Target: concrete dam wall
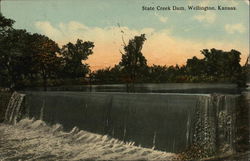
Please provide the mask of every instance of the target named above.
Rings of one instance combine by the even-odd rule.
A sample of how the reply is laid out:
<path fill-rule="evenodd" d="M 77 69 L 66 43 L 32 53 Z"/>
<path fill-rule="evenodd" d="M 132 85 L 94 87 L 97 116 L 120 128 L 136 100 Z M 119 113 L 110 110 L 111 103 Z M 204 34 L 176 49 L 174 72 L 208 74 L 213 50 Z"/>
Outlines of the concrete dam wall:
<path fill-rule="evenodd" d="M 101 93 L 67 92 L 25 92 L 26 95 L 22 107 L 19 100 L 23 99 L 23 95 L 13 94 L 16 99 L 12 98 L 16 103 L 9 104 L 6 120 L 10 122 L 14 123 L 19 119 L 25 117 L 40 119 L 50 124 L 60 123 L 67 132 L 74 127 L 99 134 L 106 134 L 110 136 L 126 142 L 133 142 L 139 146 L 161 150 L 169 152 L 181 152 L 195 145 L 205 148 L 205 150 L 212 153 L 221 149 L 234 150 L 235 126 L 235 117 L 234 113 L 238 100 L 238 95 L 209 95 L 187 94 L 156 94 Z M 12 107 L 16 104 L 16 108 Z"/>

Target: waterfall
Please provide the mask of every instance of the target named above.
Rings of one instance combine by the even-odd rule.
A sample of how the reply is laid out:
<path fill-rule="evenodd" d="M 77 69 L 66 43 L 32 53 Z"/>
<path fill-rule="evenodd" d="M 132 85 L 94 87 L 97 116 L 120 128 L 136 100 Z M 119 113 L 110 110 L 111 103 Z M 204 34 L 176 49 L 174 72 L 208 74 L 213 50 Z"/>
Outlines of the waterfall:
<path fill-rule="evenodd" d="M 234 151 L 235 147 L 234 143 L 235 137 L 235 122 L 236 118 L 235 114 L 237 103 L 237 97 L 239 96 L 225 95 L 213 94 L 207 97 L 200 97 L 197 102 L 195 116 L 192 128 L 193 128 L 192 144 L 201 148 L 206 148 L 202 149 L 206 155 L 204 156 L 209 156 L 213 154 L 218 152 L 222 153 L 226 153 Z"/>
<path fill-rule="evenodd" d="M 180 152 L 190 148 L 206 151 L 204 157 L 213 155 L 215 153 L 233 152 L 235 148 L 236 132 L 237 132 L 236 125 L 237 117 L 235 112 L 238 107 L 239 101 L 239 95 L 211 94 L 141 94 L 111 93 L 59 92 L 26 92 L 25 101 L 25 113 L 30 118 L 40 119 L 51 124 L 60 123 L 64 128 L 66 132 L 76 126 L 80 129 L 104 135 L 108 135 L 125 142 L 133 141 L 137 145 L 148 148 L 154 148 L 158 150 L 162 150 L 172 152 Z M 8 111 L 13 111 L 10 106 Z"/>
<path fill-rule="evenodd" d="M 16 124 L 17 123 L 17 119 L 19 118 L 21 114 L 20 113 L 22 109 L 21 108 L 22 103 L 25 95 L 23 94 L 17 93 L 19 92 L 14 92 L 11 97 L 6 110 L 5 115 L 5 122 L 13 124 Z"/>
<path fill-rule="evenodd" d="M 169 153 L 141 147 L 135 146 L 133 142 L 124 142 L 110 137 L 106 135 L 101 135 L 78 129 L 76 126 L 71 131 L 65 132 L 60 124 L 48 125 L 44 121 L 25 118 L 18 122 L 15 126 L 4 124 L 0 127 L 0 160 L 37 160 L 41 161 L 56 160 L 60 161 L 65 160 L 79 161 L 80 160 L 142 160 L 147 161 L 154 160 L 175 161 L 179 160 L 177 155 L 173 153 Z"/>
<path fill-rule="evenodd" d="M 200 97 L 197 101 L 195 112 L 195 116 L 193 120 L 193 126 L 192 128 L 193 134 L 191 139 L 192 141 L 191 145 L 198 147 L 199 149 L 205 153 L 204 156 L 209 156 L 213 153 L 215 152 L 215 146 L 216 142 L 215 135 L 216 137 L 215 124 L 215 119 L 216 119 L 213 115 L 214 110 L 213 97 L 212 95 L 204 97 Z"/>
<path fill-rule="evenodd" d="M 231 97 L 224 97 L 224 102 L 222 108 L 219 109 L 218 114 L 218 126 L 220 130 L 219 132 L 218 130 L 218 134 L 220 138 L 220 148 L 219 146 L 221 152 L 227 152 L 234 151 L 235 130 L 235 123 L 236 117 L 235 115 L 236 99 L 232 99 Z"/>

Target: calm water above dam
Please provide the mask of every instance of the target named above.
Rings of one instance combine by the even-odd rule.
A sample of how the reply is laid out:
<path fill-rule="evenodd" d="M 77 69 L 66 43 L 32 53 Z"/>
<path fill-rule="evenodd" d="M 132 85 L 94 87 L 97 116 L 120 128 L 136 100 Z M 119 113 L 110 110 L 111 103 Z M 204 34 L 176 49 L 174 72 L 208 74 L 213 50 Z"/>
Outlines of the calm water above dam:
<path fill-rule="evenodd" d="M 212 84 L 196 83 L 162 83 L 156 84 L 148 83 L 146 84 L 135 84 L 134 87 L 134 92 L 145 93 L 222 93 L 233 94 L 237 94 L 241 93 L 242 89 L 237 88 L 237 85 L 233 84 L 220 84 L 216 83 Z M 124 84 L 107 84 L 105 85 L 86 85 L 66 86 L 52 87 L 48 87 L 48 91 L 72 91 L 93 92 L 127 92 L 127 86 Z M 33 88 L 31 89 L 26 89 L 29 90 L 38 90 L 42 92 L 43 88 Z"/>

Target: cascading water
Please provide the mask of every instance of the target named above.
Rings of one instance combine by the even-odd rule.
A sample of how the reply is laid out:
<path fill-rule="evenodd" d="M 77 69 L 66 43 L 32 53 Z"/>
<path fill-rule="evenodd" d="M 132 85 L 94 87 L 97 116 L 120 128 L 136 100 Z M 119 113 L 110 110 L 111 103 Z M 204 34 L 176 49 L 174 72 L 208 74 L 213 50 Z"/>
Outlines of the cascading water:
<path fill-rule="evenodd" d="M 11 97 L 6 110 L 5 115 L 5 122 L 7 123 L 16 124 L 18 119 L 20 116 L 21 108 L 22 104 L 25 94 L 21 94 L 17 92 L 14 92 Z"/>
<path fill-rule="evenodd" d="M 67 92 L 63 93 L 57 92 L 47 92 L 45 93 L 31 93 L 27 95 L 26 102 L 26 110 L 30 117 L 43 120 L 52 124 L 57 123 L 62 124 L 65 129 L 69 130 L 75 126 L 88 131 L 105 135 L 109 135 L 120 140 L 127 142 L 135 142 L 135 145 L 171 152 L 180 152 L 194 145 L 201 147 L 206 152 L 205 156 L 209 156 L 219 151 L 224 152 L 228 152 L 233 151 L 234 147 L 235 131 L 235 111 L 239 95 L 199 94 L 133 94 L 111 93 L 87 93 Z"/>
<path fill-rule="evenodd" d="M 103 135 L 108 135 L 123 142 L 135 143 L 135 145 L 170 152 L 180 152 L 193 146 L 197 146 L 204 153 L 202 157 L 210 156 L 216 153 L 224 153 L 233 152 L 235 148 L 236 133 L 237 129 L 236 124 L 237 120 L 235 112 L 239 102 L 239 95 L 199 94 L 143 94 L 109 93 L 96 93 L 58 92 L 27 92 L 25 99 L 25 115 L 31 118 L 39 119 L 51 124 L 59 123 L 66 131 L 70 130 L 76 126 L 82 130 Z M 11 98 L 5 116 L 5 121 L 9 123 L 16 123 L 22 112 L 22 102 L 24 98 L 24 94 L 14 93 Z M 85 138 L 84 134 L 81 138 Z"/>
<path fill-rule="evenodd" d="M 44 112 L 45 102 L 44 100 L 40 111 L 39 120 L 24 118 L 20 115 L 23 113 L 22 104 L 25 95 L 15 92 L 12 95 L 7 108 L 5 116 L 5 122 L 9 124 L 0 124 L 0 160 L 39 160 L 43 161 L 52 160 L 76 160 L 74 161 L 83 160 L 155 160 L 164 160 L 168 161 L 179 160 L 177 155 L 173 153 L 168 153 L 140 147 L 133 145 L 133 142 L 123 142 L 105 135 L 100 135 L 81 130 L 75 127 L 69 132 L 65 132 L 60 124 L 56 124 L 52 126 L 48 126 L 45 122 L 42 121 Z M 22 120 L 18 120 L 22 117 Z"/>
<path fill-rule="evenodd" d="M 219 107 L 217 111 L 218 123 L 218 141 L 220 145 L 219 150 L 224 153 L 227 152 L 233 152 L 235 149 L 235 144 L 234 146 L 235 140 L 235 135 L 236 129 L 235 131 L 236 126 L 235 122 L 236 118 L 236 102 L 237 100 L 230 97 L 220 97 L 217 101 L 219 105 L 218 107 Z M 222 101 L 222 99 L 224 103 L 223 104 L 219 101 Z"/>
<path fill-rule="evenodd" d="M 239 96 L 235 95 L 219 95 L 213 94 L 205 98 L 205 97 L 198 98 L 201 100 L 197 102 L 195 116 L 193 120 L 192 128 L 193 134 L 191 139 L 192 141 L 191 145 L 197 146 L 201 149 L 203 157 L 211 156 L 216 153 L 232 153 L 235 149 L 235 138 L 236 126 L 235 122 L 236 118 L 235 112 L 236 113 L 237 104 Z M 204 102 L 202 105 L 199 103 Z"/>
<path fill-rule="evenodd" d="M 46 123 L 40 120 L 23 119 L 14 126 L 5 124 L 0 126 L 0 160 L 3 161 L 23 160 L 32 161 L 36 160 L 43 161 L 64 161 L 68 160 L 72 161 L 89 160 L 157 160 L 174 161 L 179 160 L 176 154 L 153 150 L 132 145 L 132 143 L 126 143 L 110 137 L 106 135 L 100 135 L 81 130 L 75 127 L 69 132 L 62 131 L 62 127 L 58 124 L 51 126 L 46 125 Z"/>

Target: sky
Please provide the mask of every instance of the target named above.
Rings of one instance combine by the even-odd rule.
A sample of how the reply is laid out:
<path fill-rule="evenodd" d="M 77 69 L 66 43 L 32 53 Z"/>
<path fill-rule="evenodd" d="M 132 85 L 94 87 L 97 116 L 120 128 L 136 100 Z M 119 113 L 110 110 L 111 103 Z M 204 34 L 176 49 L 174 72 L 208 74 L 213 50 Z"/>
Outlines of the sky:
<path fill-rule="evenodd" d="M 143 47 L 142 51 L 147 60 L 149 65 L 166 65 L 185 64 L 187 59 L 197 55 L 198 59 L 203 57 L 200 52 L 203 49 L 209 49 L 214 48 L 228 51 L 235 49 L 241 52 L 242 64 L 245 62 L 249 52 L 249 0 L 2 0 L 1 9 L 3 15 L 16 21 L 14 27 L 18 29 L 25 29 L 29 32 L 43 34 L 55 41 L 61 46 L 70 42 L 75 43 L 78 38 L 84 41 L 93 41 L 95 45 L 93 53 L 86 62 L 89 64 L 92 70 L 113 66 L 119 63 L 123 49 L 123 38 L 126 43 L 135 36 L 145 33 L 147 39 Z M 236 10 L 226 11 L 217 10 L 209 11 L 192 11 L 187 8 L 192 5 L 195 6 L 208 6 L 217 8 L 219 6 L 236 7 Z M 142 11 L 143 6 L 161 7 L 170 6 L 186 7 L 184 11 L 176 10 L 166 11 Z"/>

